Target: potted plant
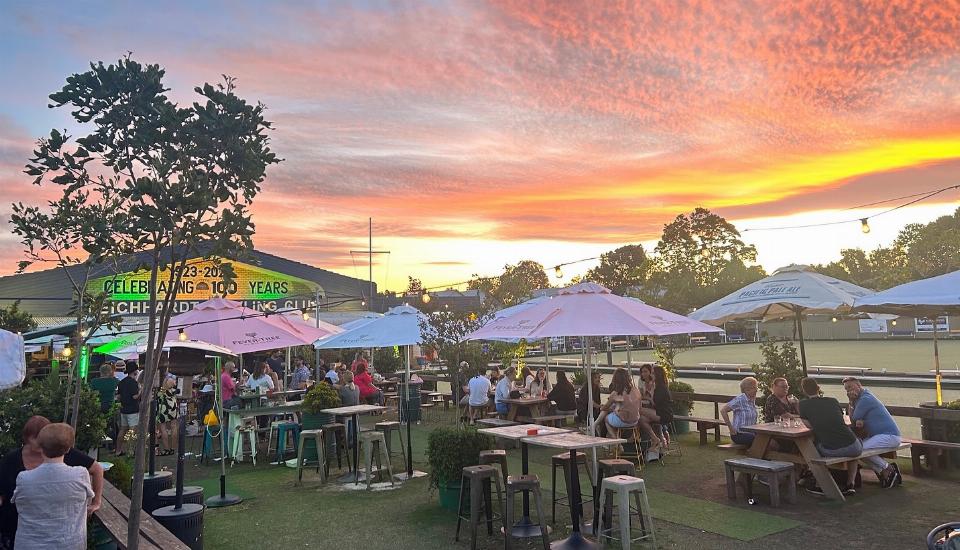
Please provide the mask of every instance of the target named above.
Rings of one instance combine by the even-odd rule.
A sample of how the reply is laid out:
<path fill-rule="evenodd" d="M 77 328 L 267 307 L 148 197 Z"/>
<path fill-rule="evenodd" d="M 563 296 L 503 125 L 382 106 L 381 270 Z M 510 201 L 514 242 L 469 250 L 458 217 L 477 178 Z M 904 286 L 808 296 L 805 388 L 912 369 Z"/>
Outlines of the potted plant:
<path fill-rule="evenodd" d="M 687 400 L 673 399 L 672 404 L 673 414 L 676 416 L 689 416 L 693 406 L 692 401 Z M 677 380 L 673 380 L 667 384 L 671 394 L 678 392 L 687 393 L 694 393 L 694 388 L 688 383 Z M 675 420 L 674 425 L 678 434 L 684 434 L 689 432 L 689 422 L 685 421 Z"/>
<path fill-rule="evenodd" d="M 302 420 L 302 429 L 306 430 L 313 429 L 319 429 L 328 424 L 335 422 L 335 416 L 320 411 L 341 406 L 341 401 L 338 391 L 329 384 L 321 382 L 316 384 L 308 391 L 304 397 Z M 316 459 L 314 441 L 308 438 L 304 447 L 304 454 L 307 459 Z M 326 445 L 332 449 L 334 441 L 328 441 Z"/>
<path fill-rule="evenodd" d="M 456 512 L 458 508 L 462 469 L 478 463 L 480 451 L 490 449 L 493 443 L 492 438 L 468 427 L 463 429 L 447 428 L 438 428 L 432 431 L 428 438 L 427 454 L 430 467 L 430 488 L 438 490 L 440 503 L 443 508 Z"/>

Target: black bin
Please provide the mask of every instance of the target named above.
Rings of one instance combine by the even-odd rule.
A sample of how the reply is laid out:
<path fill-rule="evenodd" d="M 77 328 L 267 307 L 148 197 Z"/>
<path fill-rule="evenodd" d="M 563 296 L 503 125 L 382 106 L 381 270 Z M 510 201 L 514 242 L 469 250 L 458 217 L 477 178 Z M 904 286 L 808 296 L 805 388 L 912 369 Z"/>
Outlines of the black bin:
<path fill-rule="evenodd" d="M 178 510 L 173 506 L 166 506 L 156 509 L 152 514 L 155 519 L 182 542 L 194 550 L 202 550 L 203 546 L 202 538 L 204 505 L 188 503 Z"/>

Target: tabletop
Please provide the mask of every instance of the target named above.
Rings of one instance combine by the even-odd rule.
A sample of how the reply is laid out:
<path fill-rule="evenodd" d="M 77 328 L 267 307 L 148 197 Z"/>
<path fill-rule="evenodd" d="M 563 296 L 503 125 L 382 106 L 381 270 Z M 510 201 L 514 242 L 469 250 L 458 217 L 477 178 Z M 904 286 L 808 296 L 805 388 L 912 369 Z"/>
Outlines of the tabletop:
<path fill-rule="evenodd" d="M 571 432 L 560 434 L 548 435 L 541 437 L 525 437 L 521 441 L 528 444 L 570 450 L 592 448 L 626 443 L 628 440 L 610 438 L 598 437 L 587 435 L 576 432 Z"/>
<path fill-rule="evenodd" d="M 287 412 L 297 411 L 301 409 L 303 405 L 303 400 L 298 401 L 289 401 L 280 404 L 240 409 L 226 409 L 233 416 L 256 416 L 282 413 Z"/>
<path fill-rule="evenodd" d="M 477 432 L 506 439 L 516 440 L 568 433 L 571 430 L 564 428 L 559 428 L 534 424 L 520 424 L 516 425 L 478 429 Z M 537 429 L 537 434 L 533 435 L 527 431 Z"/>
<path fill-rule="evenodd" d="M 758 434 L 763 434 L 781 438 L 793 439 L 805 437 L 813 435 L 812 430 L 804 425 L 797 427 L 792 425 L 788 427 L 780 426 L 773 422 L 742 426 L 742 430 Z M 851 421 L 848 415 L 844 415 L 844 420 L 847 425 L 851 425 Z"/>
<path fill-rule="evenodd" d="M 386 407 L 374 405 L 359 405 L 340 407 L 325 409 L 319 412 L 330 414 L 337 416 L 346 416 L 364 414 L 372 412 L 385 411 Z"/>
<path fill-rule="evenodd" d="M 526 406 L 530 405 L 534 405 L 544 403 L 549 401 L 549 399 L 545 397 L 524 397 L 520 398 L 513 398 L 501 399 L 500 402 L 509 404 Z"/>

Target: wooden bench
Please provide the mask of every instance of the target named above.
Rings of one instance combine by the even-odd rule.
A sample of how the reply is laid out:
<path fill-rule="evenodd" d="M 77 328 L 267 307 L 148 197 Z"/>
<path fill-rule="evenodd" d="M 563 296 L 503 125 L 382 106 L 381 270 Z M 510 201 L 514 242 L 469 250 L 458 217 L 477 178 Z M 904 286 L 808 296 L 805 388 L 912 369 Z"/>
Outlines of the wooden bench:
<path fill-rule="evenodd" d="M 690 336 L 689 341 L 691 345 L 701 345 L 708 344 L 709 342 L 708 338 L 704 336 L 696 336 L 691 338 Z"/>
<path fill-rule="evenodd" d="M 845 468 L 847 463 L 874 456 L 881 456 L 889 458 L 896 458 L 897 451 L 909 449 L 912 445 L 904 441 L 901 445 L 895 448 L 884 448 L 870 449 L 864 450 L 858 457 L 823 457 L 809 460 L 811 463 L 825 465 L 823 466 L 838 468 Z"/>
<path fill-rule="evenodd" d="M 950 451 L 960 451 L 960 443 L 926 440 L 907 438 L 903 438 L 902 442 L 910 444 L 911 448 L 911 458 L 914 475 L 921 476 L 926 474 L 928 470 L 931 474 L 938 469 L 949 469 L 951 465 Z M 921 461 L 921 456 L 926 456 L 927 469 L 923 468 Z"/>
<path fill-rule="evenodd" d="M 548 426 L 562 427 L 568 420 L 576 420 L 576 414 L 558 414 L 556 415 L 550 415 L 531 417 L 532 423 Z"/>
<path fill-rule="evenodd" d="M 774 461 L 744 457 L 724 460 L 728 499 L 736 500 L 736 486 L 735 473 L 742 473 L 745 481 L 746 497 L 752 497 L 752 479 L 754 475 L 767 479 L 770 493 L 770 499 L 772 507 L 780 507 L 780 484 L 786 481 L 788 494 L 787 499 L 790 503 L 796 503 L 796 472 L 793 464 L 788 462 Z"/>
<path fill-rule="evenodd" d="M 100 508 L 94 515 L 100 523 L 111 535 L 121 550 L 126 550 L 127 535 L 130 500 L 106 479 L 103 483 L 102 503 Z M 140 537 L 139 548 L 147 550 L 189 550 L 189 547 L 178 539 L 145 511 L 141 511 L 140 520 Z"/>
<path fill-rule="evenodd" d="M 730 443 L 717 445 L 717 448 L 723 450 L 732 450 L 736 451 L 741 454 L 744 454 L 749 447 L 749 446 L 741 444 L 734 443 Z"/>
<path fill-rule="evenodd" d="M 695 423 L 700 434 L 700 445 L 703 446 L 707 444 L 707 431 L 713 429 L 714 431 L 715 441 L 720 442 L 720 426 L 726 425 L 722 419 L 701 417 L 685 416 L 674 416 L 674 421 L 685 421 Z"/>

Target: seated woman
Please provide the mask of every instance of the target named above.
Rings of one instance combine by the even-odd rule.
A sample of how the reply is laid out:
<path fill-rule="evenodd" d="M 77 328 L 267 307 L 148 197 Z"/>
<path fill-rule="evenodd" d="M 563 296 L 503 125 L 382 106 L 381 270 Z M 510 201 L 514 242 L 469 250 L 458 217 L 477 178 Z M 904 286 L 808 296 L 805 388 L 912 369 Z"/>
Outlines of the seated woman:
<path fill-rule="evenodd" d="M 640 382 L 638 386 L 641 391 L 642 397 L 642 403 L 644 407 L 651 407 L 654 399 L 654 389 L 656 385 L 653 374 L 653 366 L 648 363 L 640 365 L 639 374 Z"/>
<path fill-rule="evenodd" d="M 532 383 L 529 386 L 531 396 L 544 396 L 552 391 L 552 386 L 549 381 L 545 368 L 540 368 L 537 372 Z"/>
<path fill-rule="evenodd" d="M 662 429 L 673 420 L 672 401 L 664 368 L 657 366 L 652 369 L 652 378 L 644 385 L 651 390 L 651 401 L 649 405 L 644 404 L 639 413 L 651 424 L 657 424 L 662 427 L 658 438 L 662 446 L 666 447 L 669 441 L 669 431 Z"/>
<path fill-rule="evenodd" d="M 631 378 L 625 369 L 619 367 L 614 373 L 610 388 L 611 395 L 604 407 L 606 411 L 605 420 L 608 427 L 618 429 L 640 427 L 643 432 L 652 442 L 649 452 L 657 452 L 661 446 L 660 437 L 653 429 L 647 417 L 641 415 L 641 392 L 633 383 Z M 612 435 L 617 434 L 612 430 L 607 431 Z"/>
<path fill-rule="evenodd" d="M 791 419 L 799 416 L 798 403 L 796 399 L 788 393 L 790 388 L 786 379 L 781 377 L 774 379 L 770 387 L 770 394 L 767 398 L 763 408 L 764 422 L 774 422 L 777 416 Z"/>
<path fill-rule="evenodd" d="M 341 400 L 341 406 L 354 406 L 360 404 L 360 389 L 354 382 L 354 373 L 347 371 L 343 374 L 342 385 L 339 386 L 338 390 Z"/>
<path fill-rule="evenodd" d="M 731 439 L 734 443 L 751 446 L 755 436 L 753 433 L 739 431 L 744 426 L 752 425 L 757 423 L 758 414 L 755 402 L 758 389 L 758 380 L 753 377 L 746 377 L 740 381 L 741 394 L 722 406 L 719 411 L 724 421 L 729 427 Z M 729 417 L 730 412 L 734 413 L 732 421 Z"/>
<path fill-rule="evenodd" d="M 521 376 L 518 385 L 524 388 L 520 391 L 529 395 L 530 393 L 531 387 L 535 379 L 532 371 L 526 366 L 521 369 Z"/>
<path fill-rule="evenodd" d="M 601 375 L 597 372 L 593 372 L 591 377 L 592 395 L 592 414 L 595 419 L 601 412 Z M 585 384 L 579 391 L 577 399 L 577 421 L 587 423 L 587 413 L 588 389 Z"/>
<path fill-rule="evenodd" d="M 568 380 L 564 372 L 561 371 L 557 373 L 557 382 L 549 393 L 547 397 L 556 404 L 556 409 L 558 414 L 577 414 L 577 404 L 574 386 Z"/>
<path fill-rule="evenodd" d="M 383 392 L 373 384 L 372 378 L 367 371 L 367 367 L 365 363 L 361 362 L 356 365 L 356 371 L 354 375 L 354 381 L 360 390 L 360 399 L 369 404 L 384 405 Z"/>
<path fill-rule="evenodd" d="M 271 376 L 267 373 L 273 373 L 266 361 L 258 361 L 255 366 L 252 375 L 246 380 L 246 387 L 251 390 L 256 391 L 262 390 L 268 393 L 273 391 L 276 387 Z"/>

